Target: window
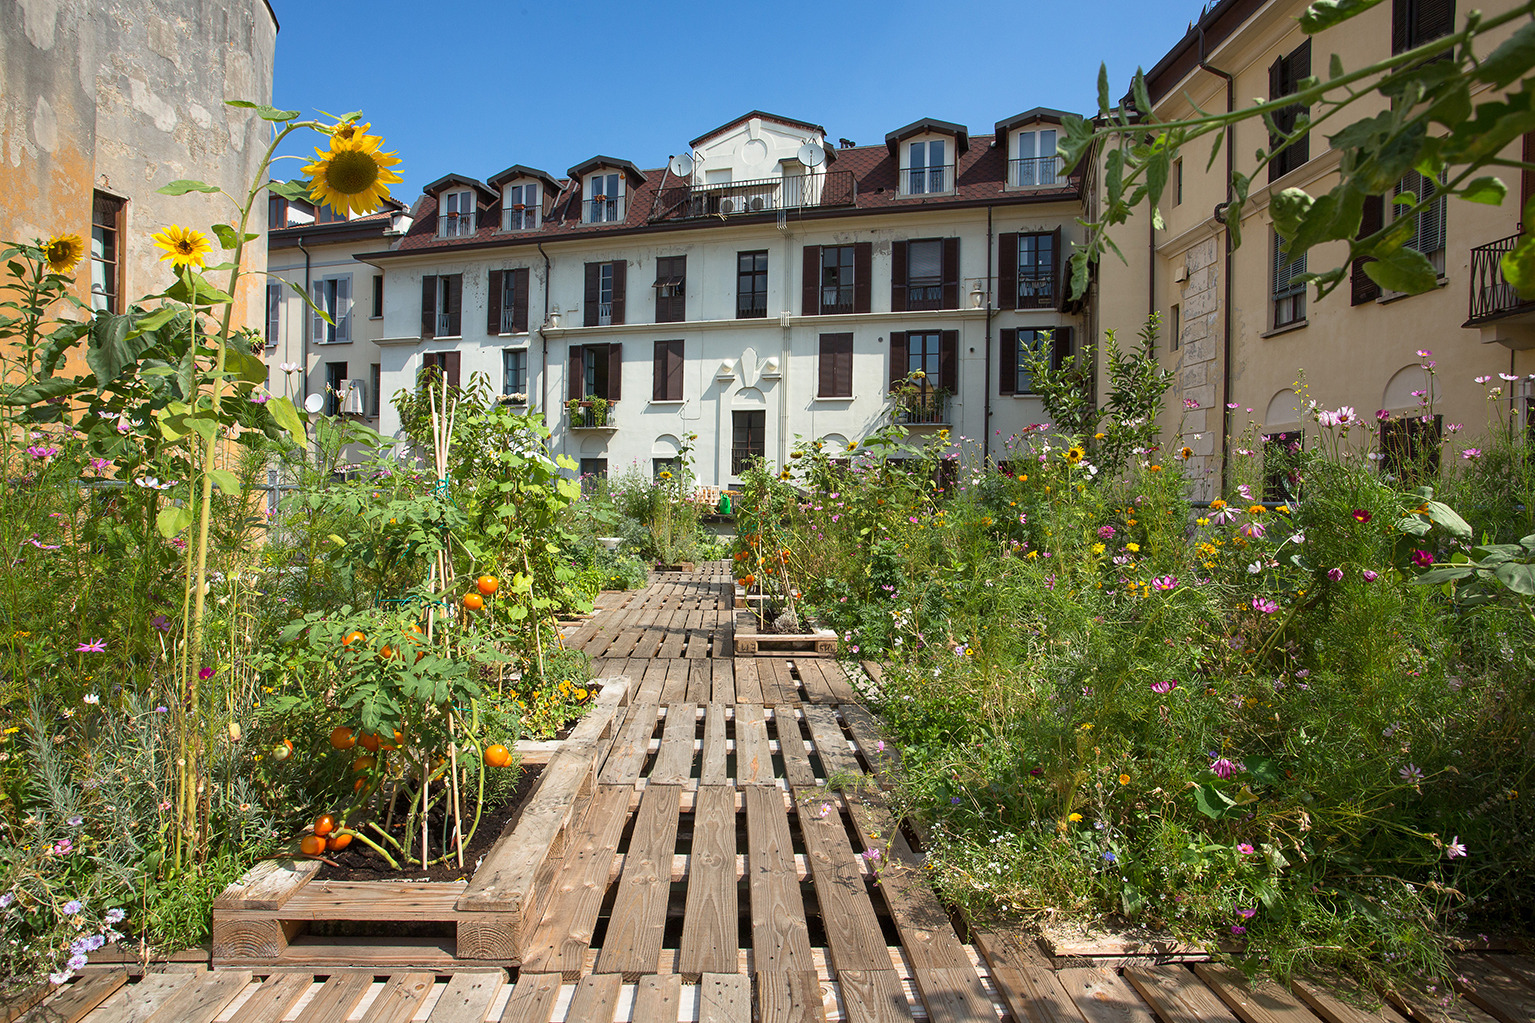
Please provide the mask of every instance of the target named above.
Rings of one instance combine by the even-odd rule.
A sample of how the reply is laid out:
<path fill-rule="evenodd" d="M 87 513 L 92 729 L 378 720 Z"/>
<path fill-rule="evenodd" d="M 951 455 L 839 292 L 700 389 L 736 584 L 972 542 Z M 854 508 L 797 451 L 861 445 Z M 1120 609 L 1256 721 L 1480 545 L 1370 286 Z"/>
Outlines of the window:
<path fill-rule="evenodd" d="M 121 314 L 121 260 L 120 241 L 123 224 L 124 200 L 96 191 L 93 196 L 91 247 L 91 305 L 94 310 Z"/>
<path fill-rule="evenodd" d="M 892 246 L 892 290 L 891 307 L 892 311 L 959 308 L 958 269 L 958 239 L 928 239 L 915 241 L 895 241 Z"/>
<path fill-rule="evenodd" d="M 585 285 L 584 326 L 591 326 L 625 323 L 626 260 L 610 262 L 585 264 Z"/>
<path fill-rule="evenodd" d="M 461 336 L 462 274 L 447 275 L 424 275 L 423 280 L 422 319 L 422 338 Z"/>
<path fill-rule="evenodd" d="M 1453 33 L 1455 16 L 1455 0 L 1393 0 L 1392 11 L 1392 54 L 1398 54 Z"/>
<path fill-rule="evenodd" d="M 1064 357 L 1070 354 L 1073 328 L 1067 326 L 1005 329 L 1000 332 L 1000 353 L 999 394 L 1026 395 L 1036 393 L 1033 376 L 1026 361 L 1031 355 L 1047 353 L 1052 370 L 1059 370 Z"/>
<path fill-rule="evenodd" d="M 381 364 L 375 363 L 370 365 L 370 386 L 368 415 L 372 418 L 378 418 L 380 414 L 381 390 Z"/>
<path fill-rule="evenodd" d="M 604 458 L 580 458 L 579 463 L 579 470 L 580 482 L 583 493 L 590 495 L 598 489 L 601 481 L 606 479 L 608 475 L 608 461 Z"/>
<path fill-rule="evenodd" d="M 957 392 L 958 331 L 891 332 L 889 339 L 890 356 L 889 371 L 890 390 L 906 393 L 903 405 L 897 410 L 903 421 L 910 423 L 932 423 L 947 422 L 948 398 Z M 920 371 L 921 377 L 912 377 Z"/>
<path fill-rule="evenodd" d="M 534 230 L 539 227 L 541 208 L 540 187 L 536 182 L 506 187 L 503 196 L 503 230 L 510 231 Z"/>
<path fill-rule="evenodd" d="M 1180 158 L 1174 162 L 1173 171 L 1173 191 L 1172 208 L 1181 205 L 1183 198 L 1183 160 Z"/>
<path fill-rule="evenodd" d="M 526 267 L 506 270 L 491 270 L 489 275 L 486 334 L 494 335 L 528 333 L 529 271 Z"/>
<path fill-rule="evenodd" d="M 371 318 L 378 319 L 383 317 L 384 278 L 382 274 L 374 274 L 372 281 L 372 301 Z"/>
<path fill-rule="evenodd" d="M 655 341 L 654 347 L 653 386 L 652 400 L 658 402 L 683 402 L 684 341 L 680 340 Z"/>
<path fill-rule="evenodd" d="M 1269 96 L 1271 100 L 1291 95 L 1298 91 L 1301 81 L 1311 75 L 1311 44 L 1309 39 L 1288 55 L 1277 59 L 1269 71 Z M 1307 162 L 1309 158 L 1309 134 L 1303 134 L 1274 156 L 1269 165 L 1269 180 L 1272 181 Z M 1297 103 L 1273 113 L 1273 122 L 1280 133 L 1288 134 L 1295 130 L 1298 120 L 1309 115 L 1308 108 Z M 1282 140 L 1278 134 L 1270 137 L 1271 149 L 1281 144 Z"/>
<path fill-rule="evenodd" d="M 617 222 L 624 219 L 624 175 L 617 173 L 599 174 L 590 175 L 585 181 L 585 223 Z"/>
<path fill-rule="evenodd" d="M 1404 246 L 1417 250 L 1429 259 L 1438 274 L 1443 275 L 1445 271 L 1446 226 L 1446 196 L 1441 195 L 1415 214 L 1407 212 L 1415 202 L 1402 205 L 1391 204 L 1394 216 L 1408 216 L 1415 219 L 1414 232 Z M 1395 195 L 1420 201 L 1434 190 L 1435 183 L 1414 170 L 1407 173 L 1395 186 Z"/>
<path fill-rule="evenodd" d="M 654 286 L 656 294 L 656 322 L 680 322 L 685 320 L 686 256 L 657 257 L 657 276 Z"/>
<path fill-rule="evenodd" d="M 1170 306 L 1169 327 L 1169 351 L 1178 351 L 1181 347 L 1181 305 L 1175 303 Z"/>
<path fill-rule="evenodd" d="M 1264 441 L 1264 500 L 1268 502 L 1282 502 L 1298 499 L 1300 479 L 1299 466 L 1304 436 L 1302 431 L 1297 430 L 1268 434 Z"/>
<path fill-rule="evenodd" d="M 821 249 L 821 312 L 852 312 L 854 308 L 855 255 L 853 246 L 828 246 Z"/>
<path fill-rule="evenodd" d="M 864 242 L 842 246 L 804 246 L 802 307 L 806 315 L 870 311 L 870 268 L 872 260 L 872 243 Z"/>
<path fill-rule="evenodd" d="M 1278 328 L 1305 321 L 1306 315 L 1306 284 L 1296 278 L 1306 272 L 1306 255 L 1302 254 L 1292 259 L 1284 252 L 1282 238 L 1275 231 L 1272 246 L 1272 286 L 1271 290 L 1272 328 Z"/>
<path fill-rule="evenodd" d="M 350 341 L 351 298 L 350 294 L 351 274 L 318 278 L 311 283 L 312 297 L 315 307 L 329 317 L 330 323 L 318 312 L 312 311 L 312 328 L 311 339 L 317 343 L 345 343 Z"/>
<path fill-rule="evenodd" d="M 473 190 L 460 190 L 446 193 L 443 198 L 442 212 L 439 217 L 442 237 L 468 237 L 475 232 L 476 197 Z"/>
<path fill-rule="evenodd" d="M 269 194 L 268 209 L 268 223 L 269 229 L 280 229 L 288 226 L 288 214 L 289 204 L 287 199 L 276 195 Z"/>
<path fill-rule="evenodd" d="M 619 400 L 621 393 L 622 344 L 597 344 L 593 345 L 574 345 L 570 346 L 567 370 L 567 399 L 602 398 L 611 402 Z"/>
<path fill-rule="evenodd" d="M 276 283 L 269 283 L 266 288 L 265 343 L 267 347 L 274 347 L 280 342 L 280 316 L 283 285 Z"/>
<path fill-rule="evenodd" d="M 1018 132 L 1016 146 L 1010 169 L 1010 184 L 1016 187 L 1050 186 L 1057 184 L 1060 176 L 1059 159 L 1057 155 L 1057 133 L 1053 128 Z"/>
<path fill-rule="evenodd" d="M 1350 272 L 1351 304 L 1355 306 L 1374 301 L 1382 295 L 1382 288 L 1369 276 L 1365 268 L 1374 258 L 1362 256 L 1352 260 Z M 1379 231 L 1384 225 L 1384 196 L 1366 196 L 1363 204 L 1360 228 L 1356 236 L 1356 240 L 1365 238 Z"/>
<path fill-rule="evenodd" d="M 758 318 L 767 316 L 767 289 L 768 253 L 764 250 L 738 253 L 738 287 L 737 318 Z"/>
<path fill-rule="evenodd" d="M 528 350 L 523 348 L 503 349 L 503 395 L 521 397 L 517 404 L 526 404 L 528 389 Z"/>
<path fill-rule="evenodd" d="M 752 460 L 765 458 L 765 434 L 766 412 L 762 410 L 732 411 L 732 441 L 731 476 L 739 477 Z"/>
<path fill-rule="evenodd" d="M 326 372 L 326 396 L 325 414 L 329 416 L 336 416 L 340 414 L 344 397 L 344 389 L 347 378 L 347 362 L 327 362 L 325 366 Z"/>
<path fill-rule="evenodd" d="M 819 384 L 817 396 L 823 398 L 852 398 L 853 333 L 843 333 L 821 334 L 819 338 Z"/>
<path fill-rule="evenodd" d="M 1415 485 L 1422 480 L 1437 475 L 1440 463 L 1442 416 L 1413 415 L 1382 422 L 1380 437 L 1381 457 L 1380 466 L 1383 474 L 1403 483 Z"/>
<path fill-rule="evenodd" d="M 680 478 L 682 466 L 680 457 L 652 457 L 653 479 L 658 482 L 663 481 L 662 473 L 666 473 L 665 481 L 674 483 Z"/>
<path fill-rule="evenodd" d="M 423 382 L 427 370 L 432 370 L 435 377 L 445 382 L 451 388 L 458 389 L 460 385 L 460 374 L 461 360 L 459 352 L 428 352 L 423 355 L 422 373 L 418 380 L 418 385 Z"/>
<path fill-rule="evenodd" d="M 909 157 L 904 194 L 944 193 L 952 189 L 952 168 L 946 163 L 946 142 L 942 139 L 911 143 L 908 149 Z"/>
<path fill-rule="evenodd" d="M 348 221 L 347 211 L 337 211 L 328 204 L 323 204 L 316 207 L 315 224 L 344 223 Z"/>

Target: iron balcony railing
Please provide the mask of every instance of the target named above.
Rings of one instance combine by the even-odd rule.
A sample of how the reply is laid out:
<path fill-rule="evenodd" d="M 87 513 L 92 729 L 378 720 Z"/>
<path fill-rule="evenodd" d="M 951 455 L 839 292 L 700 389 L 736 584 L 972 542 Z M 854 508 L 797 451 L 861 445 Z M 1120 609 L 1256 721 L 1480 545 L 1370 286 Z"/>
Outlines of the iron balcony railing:
<path fill-rule="evenodd" d="M 896 410 L 897 418 L 900 423 L 910 425 L 921 425 L 944 424 L 948 423 L 948 395 L 940 391 L 929 391 L 904 396 L 897 399 Z"/>
<path fill-rule="evenodd" d="M 1054 308 L 1054 275 L 1048 271 L 1027 273 L 1020 271 L 1017 282 L 1018 288 L 1017 307 L 1021 309 L 1036 308 Z"/>
<path fill-rule="evenodd" d="M 525 207 L 520 204 L 515 204 L 503 212 L 503 230 L 508 231 L 534 230 L 538 227 L 539 207 Z"/>
<path fill-rule="evenodd" d="M 822 285 L 821 314 L 844 313 L 851 313 L 855 311 L 853 289 L 853 285 Z"/>
<path fill-rule="evenodd" d="M 441 337 L 448 337 L 457 336 L 459 332 L 454 326 L 452 316 L 447 313 L 438 313 L 436 317 L 436 336 Z"/>
<path fill-rule="evenodd" d="M 751 465 L 752 461 L 765 458 L 765 445 L 760 444 L 742 446 L 738 445 L 732 447 L 731 466 L 731 475 L 737 477 Z"/>
<path fill-rule="evenodd" d="M 600 197 L 591 199 L 586 201 L 588 223 L 615 222 L 623 219 L 623 203 L 621 199 L 617 198 Z"/>
<path fill-rule="evenodd" d="M 1504 278 L 1501 267 L 1501 258 L 1514 248 L 1521 235 L 1516 234 L 1488 244 L 1472 248 L 1470 254 L 1470 320 L 1474 321 L 1533 306 L 1535 302 L 1521 298 L 1516 289 Z"/>
<path fill-rule="evenodd" d="M 1015 187 L 1053 186 L 1063 183 L 1064 175 L 1061 168 L 1061 162 L 1058 156 L 1013 159 L 1009 161 L 1009 184 Z"/>
<path fill-rule="evenodd" d="M 953 191 L 955 180 L 955 167 L 952 163 L 944 165 L 922 168 L 908 168 L 902 172 L 902 195 L 946 193 Z"/>
<path fill-rule="evenodd" d="M 515 325 L 516 311 L 510 302 L 508 302 L 504 296 L 500 319 L 500 334 L 511 334 L 517 332 Z"/>
<path fill-rule="evenodd" d="M 465 237 L 475 234 L 475 218 L 473 214 L 446 213 L 440 215 L 441 225 L 441 232 L 443 237 Z"/>
<path fill-rule="evenodd" d="M 684 219 L 769 213 L 783 210 L 809 207 L 853 205 L 856 197 L 856 181 L 850 171 L 829 171 L 822 174 L 806 174 L 712 184 L 680 184 L 663 190 L 660 219 L 671 217 Z"/>
<path fill-rule="evenodd" d="M 935 310 L 943 308 L 943 288 L 941 280 L 923 277 L 924 278 L 910 278 L 908 282 L 906 308 L 910 310 Z"/>
<path fill-rule="evenodd" d="M 591 401 L 582 401 L 574 407 L 567 406 L 570 428 L 575 429 L 602 429 L 615 427 L 616 402 L 610 400 L 599 411 Z"/>

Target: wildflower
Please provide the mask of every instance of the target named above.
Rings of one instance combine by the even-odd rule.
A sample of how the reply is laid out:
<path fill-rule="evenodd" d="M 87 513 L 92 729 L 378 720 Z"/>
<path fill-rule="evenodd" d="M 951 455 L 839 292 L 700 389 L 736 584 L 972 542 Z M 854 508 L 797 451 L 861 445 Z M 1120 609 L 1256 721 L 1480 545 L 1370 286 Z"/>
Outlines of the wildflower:
<path fill-rule="evenodd" d="M 1380 578 L 1380 573 L 1372 571 L 1368 568 L 1358 574 L 1368 583 L 1371 583 Z"/>
<path fill-rule="evenodd" d="M 154 628 L 162 632 L 169 632 L 172 624 L 169 618 L 163 614 L 156 614 L 150 621 L 150 625 Z"/>
<path fill-rule="evenodd" d="M 78 814 L 72 814 L 65 820 L 68 827 L 79 827 L 83 822 L 83 817 Z"/>
<path fill-rule="evenodd" d="M 1191 447 L 1185 446 L 1181 448 L 1181 449 L 1177 457 L 1185 461 L 1192 457 L 1194 453 Z"/>
<path fill-rule="evenodd" d="M 1091 549 L 1094 554 L 1103 554 L 1105 550 L 1105 546 L 1102 542 L 1093 544 Z"/>
<path fill-rule="evenodd" d="M 1243 842 L 1237 844 L 1236 851 L 1242 855 L 1253 855 L 1256 851 L 1254 846 L 1249 843 Z"/>
<path fill-rule="evenodd" d="M 104 916 L 105 922 L 115 925 L 123 920 L 126 914 L 121 908 L 112 908 L 107 911 Z"/>
<path fill-rule="evenodd" d="M 338 213 L 368 214 L 376 211 L 389 194 L 388 185 L 404 180 L 392 167 L 401 161 L 393 154 L 379 152 L 382 137 L 367 134 L 368 124 L 346 123 L 334 127 L 329 150 L 316 149 L 317 160 L 304 166 L 303 172 L 311 177 L 310 198 L 317 203 L 325 203 Z"/>
<path fill-rule="evenodd" d="M 50 272 L 57 274 L 65 274 L 73 270 L 83 256 L 84 246 L 80 236 L 73 234 L 62 234 L 51 237 L 43 249 Z"/>
<path fill-rule="evenodd" d="M 1460 842 L 1457 834 L 1452 841 L 1446 847 L 1446 855 L 1448 859 L 1454 859 L 1458 857 L 1464 857 L 1468 855 L 1468 851 L 1466 846 Z"/>
<path fill-rule="evenodd" d="M 1473 447 L 1462 450 L 1462 458 L 1473 461 L 1480 458 L 1483 453 L 1481 449 Z"/>
<path fill-rule="evenodd" d="M 1274 614 L 1279 608 L 1278 604 L 1272 600 L 1262 597 L 1255 597 L 1252 601 L 1252 607 L 1261 613 L 1266 614 Z"/>
<path fill-rule="evenodd" d="M 1170 575 L 1163 575 L 1152 580 L 1152 584 L 1154 588 L 1160 591 L 1166 591 L 1174 589 L 1178 583 L 1177 577 Z"/>
<path fill-rule="evenodd" d="M 871 864 L 878 862 L 881 857 L 880 849 L 874 848 L 869 848 L 862 854 L 867 861 Z"/>
<path fill-rule="evenodd" d="M 1079 822 L 1083 819 L 1081 814 L 1075 812 L 1068 815 L 1068 821 L 1073 822 Z"/>
<path fill-rule="evenodd" d="M 90 705 L 95 705 L 99 704 L 99 695 L 94 693 L 87 693 L 82 698 L 83 702 Z"/>
<path fill-rule="evenodd" d="M 8 908 L 14 901 L 14 894 L 10 892 L 0 894 L 0 909 Z"/>
<path fill-rule="evenodd" d="M 1412 563 L 1416 566 L 1422 568 L 1430 567 L 1433 563 L 1433 556 L 1425 550 L 1418 549 L 1413 551 L 1411 558 Z"/>
<path fill-rule="evenodd" d="M 1113 863 L 1117 862 L 1117 857 L 1112 851 L 1105 851 L 1102 855 L 1103 860 L 1109 863 Z"/>
<path fill-rule="evenodd" d="M 1237 916 L 1244 920 L 1251 920 L 1256 914 L 1256 908 L 1238 908 L 1236 911 Z"/>
<path fill-rule="evenodd" d="M 1195 410 L 1200 407 L 1198 401 L 1190 398 L 1184 398 L 1184 406 L 1186 410 Z"/>
<path fill-rule="evenodd" d="M 1334 582 L 1338 582 L 1342 580 L 1344 574 L 1342 568 L 1335 567 L 1328 570 L 1327 575 L 1330 580 Z"/>
<path fill-rule="evenodd" d="M 1510 374 L 1499 372 L 1497 377 L 1506 382 L 1516 382 L 1519 378 L 1517 374 Z"/>
<path fill-rule="evenodd" d="M 215 669 L 208 667 L 200 668 L 198 674 L 199 679 L 205 681 L 211 678 L 215 674 Z"/>
<path fill-rule="evenodd" d="M 75 652 L 79 653 L 94 652 L 105 652 L 105 640 L 102 638 L 93 638 L 88 642 L 82 643 L 76 647 Z"/>
<path fill-rule="evenodd" d="M 1121 786 L 1128 785 L 1131 780 L 1130 775 L 1121 773 L 1118 778 L 1119 783 Z"/>
<path fill-rule="evenodd" d="M 1239 533 L 1244 537 L 1250 539 L 1262 539 L 1266 533 L 1266 527 L 1260 523 L 1254 521 L 1245 523 L 1239 528 Z"/>
<path fill-rule="evenodd" d="M 1247 929 L 1244 925 L 1235 924 L 1230 926 L 1230 932 L 1234 935 L 1239 936 L 1245 934 Z"/>
<path fill-rule="evenodd" d="M 1153 692 L 1160 694 L 1165 694 L 1176 688 L 1178 684 L 1176 680 L 1166 680 L 1152 683 L 1150 687 Z"/>
<path fill-rule="evenodd" d="M 1421 783 L 1424 777 L 1422 770 L 1413 763 L 1410 763 L 1399 769 L 1398 774 L 1404 781 L 1415 786 Z"/>
<path fill-rule="evenodd" d="M 1097 530 L 1097 534 L 1101 539 L 1106 540 L 1112 539 L 1117 531 L 1110 525 L 1104 525 Z"/>
<path fill-rule="evenodd" d="M 1076 465 L 1081 462 L 1085 455 L 1085 451 L 1079 446 L 1073 445 L 1062 455 L 1070 465 Z"/>
<path fill-rule="evenodd" d="M 1228 758 L 1222 756 L 1211 763 L 1211 771 L 1223 779 L 1228 779 L 1233 776 L 1237 772 L 1238 768 L 1236 764 Z"/>
<path fill-rule="evenodd" d="M 81 912 L 83 908 L 83 904 L 79 900 L 71 899 L 63 905 L 62 910 L 63 914 L 67 916 L 72 916 Z"/>
<path fill-rule="evenodd" d="M 152 235 L 152 239 L 156 246 L 165 250 L 165 254 L 160 257 L 161 261 L 170 260 L 179 268 L 194 266 L 201 267 L 205 265 L 205 254 L 211 251 L 211 246 L 206 237 L 199 232 L 173 224 L 161 233 Z"/>
<path fill-rule="evenodd" d="M 1366 524 L 1371 521 L 1372 515 L 1367 509 L 1355 509 L 1352 513 L 1353 520 L 1361 524 Z"/>
<path fill-rule="evenodd" d="M 1125 544 L 1125 549 L 1131 553 L 1137 553 L 1141 550 L 1139 544 L 1133 542 Z"/>

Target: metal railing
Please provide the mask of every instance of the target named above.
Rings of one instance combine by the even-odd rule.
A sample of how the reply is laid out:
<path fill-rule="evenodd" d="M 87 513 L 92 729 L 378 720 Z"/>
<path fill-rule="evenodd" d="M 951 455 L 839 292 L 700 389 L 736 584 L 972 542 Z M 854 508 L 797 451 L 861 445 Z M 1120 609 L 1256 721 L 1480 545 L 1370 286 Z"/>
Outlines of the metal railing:
<path fill-rule="evenodd" d="M 785 209 L 826 206 L 852 205 L 856 197 L 856 181 L 850 171 L 829 171 L 822 174 L 806 174 L 712 184 L 682 184 L 664 189 L 662 197 L 662 218 L 670 216 L 685 219 L 713 216 L 728 216 L 767 213 Z"/>
<path fill-rule="evenodd" d="M 505 334 L 517 333 L 515 322 L 516 316 L 516 309 L 504 298 L 500 318 L 500 333 Z"/>
<path fill-rule="evenodd" d="M 943 289 L 942 282 L 927 278 L 913 278 L 908 281 L 906 307 L 910 310 L 935 310 L 943 308 Z"/>
<path fill-rule="evenodd" d="M 435 334 L 439 337 L 446 337 L 457 336 L 459 332 L 454 327 L 451 315 L 447 313 L 438 313 L 436 317 L 436 327 Z"/>
<path fill-rule="evenodd" d="M 616 401 L 609 401 L 599 412 L 591 401 L 582 401 L 574 408 L 566 406 L 570 429 L 602 429 L 615 427 Z"/>
<path fill-rule="evenodd" d="M 821 290 L 821 306 L 820 310 L 821 314 L 842 313 L 851 313 L 855 311 L 853 289 L 851 284 L 839 286 L 823 286 Z"/>
<path fill-rule="evenodd" d="M 1503 255 L 1513 250 L 1520 236 L 1516 234 L 1470 250 L 1470 312 L 1469 319 L 1473 321 L 1535 305 L 1533 301 L 1522 299 L 1515 288 L 1502 276 L 1501 261 Z"/>
<path fill-rule="evenodd" d="M 938 390 L 905 396 L 897 399 L 895 410 L 898 421 L 903 424 L 916 425 L 947 424 L 948 420 L 948 395 Z"/>
<path fill-rule="evenodd" d="M 955 182 L 955 164 L 948 164 L 939 166 L 923 168 L 908 168 L 901 173 L 901 195 L 945 193 L 953 191 Z"/>
<path fill-rule="evenodd" d="M 612 222 L 623 220 L 623 204 L 621 199 L 603 197 L 587 200 L 587 223 Z"/>
<path fill-rule="evenodd" d="M 1064 183 L 1064 174 L 1059 156 L 1011 159 L 1009 162 L 1009 185 L 1017 187 L 1053 186 Z"/>
<path fill-rule="evenodd" d="M 441 233 L 443 237 L 466 237 L 472 235 L 475 231 L 474 214 L 445 213 L 440 215 L 441 227 Z"/>
<path fill-rule="evenodd" d="M 510 208 L 504 210 L 503 223 L 503 230 L 508 231 L 535 230 L 538 226 L 539 209 L 535 207 L 527 207 L 515 204 Z"/>
<path fill-rule="evenodd" d="M 1017 308 L 1055 308 L 1054 296 L 1055 286 L 1054 277 L 1049 271 L 1026 274 L 1020 272 L 1017 283 Z"/>
<path fill-rule="evenodd" d="M 749 467 L 753 460 L 765 458 L 765 443 L 741 446 L 733 446 L 731 453 L 731 476 L 738 476 Z"/>

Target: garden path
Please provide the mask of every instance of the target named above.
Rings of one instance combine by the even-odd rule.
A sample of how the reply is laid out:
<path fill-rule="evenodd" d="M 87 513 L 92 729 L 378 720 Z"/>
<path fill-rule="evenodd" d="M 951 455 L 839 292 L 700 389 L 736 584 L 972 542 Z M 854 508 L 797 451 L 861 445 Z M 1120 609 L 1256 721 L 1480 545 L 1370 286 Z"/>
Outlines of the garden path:
<path fill-rule="evenodd" d="M 542 867 L 515 969 L 457 959 L 413 963 L 360 940 L 330 946 L 325 962 L 151 974 L 132 984 L 121 970 L 93 968 L 44 1006 L 42 1019 L 86 1022 L 265 1023 L 355 1020 L 438 1023 L 703 1020 L 724 1023 L 799 1021 L 1020 1023 L 1404 1023 L 1394 1009 L 1363 1015 L 1317 987 L 1249 989 L 1235 972 L 1206 964 L 1053 962 L 1019 938 L 957 924 L 924 881 L 917 839 L 894 822 L 882 796 L 900 765 L 859 696 L 878 684 L 863 668 L 813 656 L 734 656 L 734 587 L 726 563 L 659 576 L 641 593 L 603 595 L 598 614 L 568 632 L 566 643 L 591 654 L 597 676 L 628 676 L 627 702 L 610 706 L 590 775 L 567 814 L 568 825 L 536 855 Z M 1461 1003 L 1449 1019 L 1475 1023 L 1535 1019 L 1535 963 L 1512 956 L 1469 963 L 1466 981 L 1477 1004 Z"/>

